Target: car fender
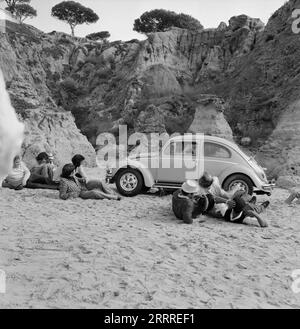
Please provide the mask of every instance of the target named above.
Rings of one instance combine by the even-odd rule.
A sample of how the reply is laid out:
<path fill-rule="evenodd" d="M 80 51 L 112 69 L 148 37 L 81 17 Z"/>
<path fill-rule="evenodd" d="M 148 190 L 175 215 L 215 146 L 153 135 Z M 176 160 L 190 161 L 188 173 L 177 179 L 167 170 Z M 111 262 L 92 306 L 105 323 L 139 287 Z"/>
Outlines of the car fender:
<path fill-rule="evenodd" d="M 251 179 L 254 184 L 254 186 L 258 188 L 262 185 L 262 181 L 258 176 L 253 169 L 247 167 L 239 164 L 234 164 L 224 170 L 219 177 L 219 180 L 222 187 L 224 183 L 227 178 L 232 175 L 237 174 L 242 174 L 247 176 Z"/>
<path fill-rule="evenodd" d="M 147 167 L 142 163 L 141 162 L 129 159 L 128 160 L 122 161 L 119 166 L 114 176 L 114 178 L 121 169 L 130 168 L 138 170 L 142 175 L 144 180 L 144 183 L 146 187 L 152 187 L 155 183 L 154 179 L 151 173 Z"/>

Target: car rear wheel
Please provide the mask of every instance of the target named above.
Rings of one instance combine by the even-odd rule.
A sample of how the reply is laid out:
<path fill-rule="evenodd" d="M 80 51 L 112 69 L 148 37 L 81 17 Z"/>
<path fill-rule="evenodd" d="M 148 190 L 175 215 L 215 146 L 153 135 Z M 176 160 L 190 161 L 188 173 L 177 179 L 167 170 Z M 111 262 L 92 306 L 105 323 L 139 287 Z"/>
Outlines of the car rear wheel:
<path fill-rule="evenodd" d="M 252 195 L 253 193 L 254 187 L 253 183 L 250 178 L 244 175 L 240 174 L 235 174 L 237 175 L 233 175 L 226 179 L 226 180 L 223 185 L 224 190 L 229 191 L 230 191 L 239 186 L 241 190 L 244 190 L 247 194 Z"/>
<path fill-rule="evenodd" d="M 144 185 L 143 177 L 139 171 L 134 169 L 129 168 L 124 170 L 123 170 L 118 173 L 116 179 L 116 185 L 119 192 L 121 194 L 124 196 L 130 197 L 135 196 L 142 192 Z"/>

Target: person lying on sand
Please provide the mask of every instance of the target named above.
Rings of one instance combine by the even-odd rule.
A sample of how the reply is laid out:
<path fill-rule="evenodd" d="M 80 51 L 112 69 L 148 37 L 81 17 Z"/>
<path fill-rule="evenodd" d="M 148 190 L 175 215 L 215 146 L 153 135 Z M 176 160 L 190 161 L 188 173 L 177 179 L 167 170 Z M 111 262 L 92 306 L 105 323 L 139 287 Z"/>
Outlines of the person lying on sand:
<path fill-rule="evenodd" d="M 16 155 L 13 161 L 13 166 L 11 170 L 8 175 L 2 183 L 2 187 L 17 190 L 21 190 L 25 187 L 30 176 L 30 172 L 26 165 L 25 164 L 21 159 L 20 155 Z"/>
<path fill-rule="evenodd" d="M 248 217 L 252 218 L 256 218 L 258 222 L 261 227 L 267 227 L 268 225 L 267 221 L 262 218 L 260 214 L 264 212 L 270 204 L 270 202 L 266 201 L 259 205 L 256 204 L 256 197 L 254 197 L 248 202 L 249 197 L 242 190 L 234 195 L 233 200 L 235 204 L 234 208 L 226 210 L 224 217 L 225 221 L 234 223 L 239 224 L 243 224 L 245 219 Z"/>
<path fill-rule="evenodd" d="M 290 195 L 285 202 L 286 204 L 291 205 L 294 200 L 297 199 L 299 200 L 296 202 L 300 204 L 300 190 L 298 191 L 299 190 L 294 190 L 293 192 L 292 190 Z"/>
<path fill-rule="evenodd" d="M 172 201 L 172 209 L 175 215 L 178 219 L 183 220 L 184 223 L 188 224 L 192 224 L 194 219 L 205 211 L 209 211 L 214 204 L 213 198 L 209 200 L 213 203 L 209 203 L 208 198 L 203 198 L 199 194 L 199 186 L 195 181 L 189 180 L 182 185 L 181 189 L 177 191 L 173 194 Z"/>
<path fill-rule="evenodd" d="M 235 223 L 242 224 L 247 217 L 253 217 L 257 219 L 261 227 L 267 227 L 267 222 L 259 216 L 268 207 L 270 203 L 267 201 L 260 205 L 256 205 L 256 197 L 252 198 L 243 191 L 239 191 L 239 187 L 238 187 L 231 191 L 227 192 L 221 188 L 218 178 L 210 176 L 206 171 L 199 181 L 200 191 L 205 192 L 212 195 L 213 199 L 214 197 L 215 204 L 210 211 L 206 211 L 205 214 L 209 215 L 216 218 L 222 218 L 228 221 Z"/>
<path fill-rule="evenodd" d="M 67 164 L 63 167 L 62 172 L 61 179 L 59 187 L 59 196 L 62 200 L 66 200 L 72 198 L 93 199 L 100 200 L 104 199 L 115 200 L 121 200 L 121 197 L 115 194 L 108 194 L 103 192 L 99 189 L 89 189 L 84 178 L 80 178 L 76 177 L 76 170 L 74 164 Z"/>
<path fill-rule="evenodd" d="M 31 174 L 26 187 L 30 188 L 34 188 L 57 189 L 58 187 L 58 183 L 56 183 L 53 179 L 54 174 L 53 170 L 53 166 L 49 163 L 49 157 L 47 153 L 46 152 L 42 152 L 36 157 L 37 165 L 32 168 L 31 170 Z"/>

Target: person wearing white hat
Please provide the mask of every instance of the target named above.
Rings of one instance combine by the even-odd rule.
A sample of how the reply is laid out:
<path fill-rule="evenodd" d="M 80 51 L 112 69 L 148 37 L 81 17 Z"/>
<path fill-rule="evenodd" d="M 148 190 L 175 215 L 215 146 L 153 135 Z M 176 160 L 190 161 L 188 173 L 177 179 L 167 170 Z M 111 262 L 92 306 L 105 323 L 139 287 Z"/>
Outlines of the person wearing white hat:
<path fill-rule="evenodd" d="M 181 189 L 177 191 L 173 194 L 172 203 L 172 209 L 175 215 L 178 219 L 183 220 L 184 223 L 188 224 L 192 224 L 194 219 L 199 215 L 204 213 L 208 209 L 209 205 L 209 200 L 206 195 L 199 195 L 199 186 L 196 181 L 189 180 L 182 184 Z"/>

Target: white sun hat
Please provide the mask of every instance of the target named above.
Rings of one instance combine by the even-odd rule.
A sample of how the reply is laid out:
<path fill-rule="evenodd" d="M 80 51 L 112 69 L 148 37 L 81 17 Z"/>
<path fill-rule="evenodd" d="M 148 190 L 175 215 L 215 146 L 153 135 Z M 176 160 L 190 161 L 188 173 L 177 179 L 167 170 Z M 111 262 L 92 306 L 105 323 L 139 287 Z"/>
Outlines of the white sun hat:
<path fill-rule="evenodd" d="M 189 180 L 184 183 L 183 184 L 181 188 L 182 188 L 182 192 L 183 191 L 186 193 L 197 193 L 199 190 L 199 186 L 196 181 L 190 180 Z"/>

